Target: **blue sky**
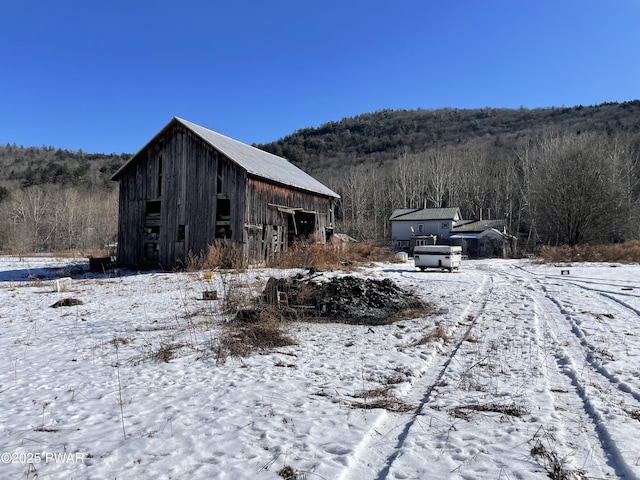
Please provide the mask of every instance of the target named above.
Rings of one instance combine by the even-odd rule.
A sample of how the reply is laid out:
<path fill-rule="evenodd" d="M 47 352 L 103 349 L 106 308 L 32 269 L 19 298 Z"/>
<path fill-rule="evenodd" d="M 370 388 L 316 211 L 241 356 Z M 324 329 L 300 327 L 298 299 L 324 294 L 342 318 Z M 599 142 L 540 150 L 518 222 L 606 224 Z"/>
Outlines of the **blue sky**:
<path fill-rule="evenodd" d="M 640 99 L 640 0 L 415 0 L 233 1 L 68 1 L 25 0 L 4 5 L 0 14 L 0 144 L 52 147 L 103 153 L 135 153 L 176 115 L 247 143 L 272 142 L 299 129 L 382 109 L 575 106 Z"/>

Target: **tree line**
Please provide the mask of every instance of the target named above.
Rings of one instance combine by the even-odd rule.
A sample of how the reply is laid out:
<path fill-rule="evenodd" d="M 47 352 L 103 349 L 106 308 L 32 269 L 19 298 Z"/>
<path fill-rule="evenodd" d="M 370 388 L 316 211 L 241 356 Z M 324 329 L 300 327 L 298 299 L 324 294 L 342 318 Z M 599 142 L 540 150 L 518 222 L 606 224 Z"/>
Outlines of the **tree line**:
<path fill-rule="evenodd" d="M 76 187 L 52 185 L 34 185 L 15 189 L 11 192 L 10 196 L 0 203 L 0 244 L 4 253 L 25 254 L 29 253 L 74 251 L 85 252 L 104 249 L 107 245 L 116 241 L 117 228 L 118 198 L 117 189 L 81 189 Z"/>
<path fill-rule="evenodd" d="M 113 188 L 114 186 L 110 179 L 113 173 L 132 156 L 128 154 L 91 154 L 81 151 L 73 151 L 44 146 L 40 147 L 26 147 L 7 144 L 0 147 L 0 181 L 5 187 L 10 186 L 12 188 L 51 184 L 84 188 L 96 187 L 101 188 Z"/>
<path fill-rule="evenodd" d="M 118 199 L 117 184 L 110 180 L 112 174 L 131 157 L 127 154 L 91 154 L 48 147 L 25 147 L 8 144 L 0 147 L 0 251 L 17 254 L 74 250 L 85 251 L 100 249 L 116 240 L 117 229 Z"/>
<path fill-rule="evenodd" d="M 389 245 L 389 217 L 395 208 L 459 206 L 465 219 L 506 219 L 510 233 L 520 236 L 520 246 L 530 251 L 540 244 L 557 245 L 619 242 L 640 237 L 640 100 L 583 107 L 536 109 L 492 109 L 386 110 L 360 115 L 312 128 L 301 129 L 274 143 L 258 147 L 287 158 L 341 195 L 336 212 L 337 230 L 359 239 Z M 8 144 L 0 147 L 0 251 L 17 253 L 97 249 L 116 240 L 117 230 L 117 184 L 110 181 L 111 175 L 131 157 L 127 154 L 91 154 L 44 147 L 25 147 Z"/>
<path fill-rule="evenodd" d="M 470 219 L 505 219 L 510 233 L 519 235 L 521 247 L 532 251 L 537 245 L 608 243 L 640 238 L 640 136 L 626 133 L 617 135 L 595 132 L 578 133 L 550 128 L 533 135 L 509 141 L 508 148 L 491 140 L 475 139 L 463 145 L 435 146 L 418 153 L 402 153 L 395 160 L 379 165 L 350 165 L 341 176 L 326 176 L 325 183 L 342 196 L 339 202 L 340 229 L 356 238 L 388 243 L 388 219 L 394 209 L 455 206 L 461 209 L 463 217 Z"/>

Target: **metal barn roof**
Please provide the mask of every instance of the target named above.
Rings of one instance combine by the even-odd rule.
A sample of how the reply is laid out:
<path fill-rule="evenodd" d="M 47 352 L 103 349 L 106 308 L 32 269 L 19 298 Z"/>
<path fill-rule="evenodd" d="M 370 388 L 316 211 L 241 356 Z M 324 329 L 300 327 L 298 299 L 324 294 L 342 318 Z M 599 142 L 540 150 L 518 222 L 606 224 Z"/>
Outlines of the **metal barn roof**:
<path fill-rule="evenodd" d="M 250 175 L 262 178 L 307 191 L 331 197 L 340 198 L 337 194 L 317 180 L 285 159 L 228 137 L 211 130 L 175 116 L 163 129 L 161 133 L 174 122 L 179 122 L 211 146 L 223 154 L 243 169 Z M 113 179 L 117 179 L 122 171 L 130 164 L 135 161 L 136 157 L 144 150 L 145 146 L 122 167 L 113 175 Z"/>

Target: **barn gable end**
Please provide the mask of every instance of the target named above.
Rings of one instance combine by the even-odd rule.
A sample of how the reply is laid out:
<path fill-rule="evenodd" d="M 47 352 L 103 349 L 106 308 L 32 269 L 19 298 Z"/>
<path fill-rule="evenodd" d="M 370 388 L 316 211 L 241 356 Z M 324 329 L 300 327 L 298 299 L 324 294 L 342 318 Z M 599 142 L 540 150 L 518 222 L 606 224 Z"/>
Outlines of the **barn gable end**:
<path fill-rule="evenodd" d="M 319 182 L 285 160 L 181 119 L 175 117 L 159 133 L 112 177 L 120 183 L 118 250 L 118 264 L 125 265 L 172 266 L 183 261 L 190 251 L 196 254 L 203 252 L 218 239 L 226 239 L 241 246 L 249 262 L 259 262 L 286 248 L 296 236 L 312 237 L 323 243 L 334 229 L 334 205 L 337 195 Z"/>

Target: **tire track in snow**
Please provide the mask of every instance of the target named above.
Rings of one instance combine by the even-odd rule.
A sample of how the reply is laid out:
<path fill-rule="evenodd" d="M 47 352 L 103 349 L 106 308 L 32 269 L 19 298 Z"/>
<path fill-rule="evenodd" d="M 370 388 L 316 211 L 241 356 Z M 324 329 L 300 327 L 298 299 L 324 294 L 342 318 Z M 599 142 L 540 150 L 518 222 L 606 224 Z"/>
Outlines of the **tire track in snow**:
<path fill-rule="evenodd" d="M 465 337 L 473 328 L 477 319 L 485 309 L 487 298 L 493 288 L 493 282 L 489 274 L 484 274 L 481 284 L 471 297 L 467 305 L 455 323 L 456 326 L 472 317 L 470 324 L 462 323 L 468 327 L 460 334 L 456 335 L 456 340 L 453 348 L 446 356 L 441 368 L 431 374 L 427 371 L 411 385 L 411 389 L 404 395 L 416 390 L 424 393 L 416 409 L 409 413 L 409 418 L 403 415 L 401 420 L 385 411 L 380 416 L 355 449 L 345 469 L 339 478 L 341 480 L 384 480 L 388 475 L 389 471 L 395 460 L 401 453 L 405 442 L 411 429 L 429 401 L 435 388 L 442 380 L 464 341 Z M 434 361 L 441 356 L 434 353 Z M 446 332 L 450 336 L 457 332 Z"/>
<path fill-rule="evenodd" d="M 632 312 L 637 315 L 640 315 L 640 309 L 633 306 L 617 297 L 625 297 L 637 299 L 640 295 L 636 293 L 629 293 L 625 290 L 633 291 L 640 288 L 640 282 L 634 282 L 627 280 L 608 279 L 606 284 L 602 280 L 582 277 L 570 279 L 561 275 L 541 275 L 525 267 L 517 267 L 521 272 L 525 272 L 533 278 L 543 278 L 548 281 L 554 281 L 563 280 L 563 285 L 569 284 L 585 291 L 596 293 L 604 298 L 621 306 L 626 310 Z M 615 287 L 623 290 L 619 292 L 615 292 L 601 288 L 603 285 L 611 288 Z"/>
<path fill-rule="evenodd" d="M 612 407 L 605 393 L 609 389 L 594 381 L 594 377 L 601 379 L 605 385 L 612 385 L 623 393 L 632 394 L 633 404 L 638 402 L 637 393 L 628 391 L 601 367 L 590 354 L 592 350 L 585 338 L 584 332 L 562 305 L 562 301 L 557 298 L 561 293 L 551 293 L 543 281 L 530 272 L 523 271 L 536 305 L 537 313 L 546 325 L 545 334 L 554 348 L 554 356 L 558 373 L 568 378 L 583 406 L 585 417 L 590 420 L 594 434 L 599 444 L 600 455 L 619 477 L 639 479 L 637 470 L 633 468 L 636 459 L 626 458 L 625 451 L 634 452 L 634 448 L 625 448 L 620 446 L 630 439 L 622 438 L 609 428 L 605 411 Z M 581 351 L 579 360 L 573 357 L 572 351 Z M 517 278 L 523 278 L 517 274 L 510 274 Z M 572 335 L 562 336 L 563 331 Z M 590 371 L 585 373 L 585 366 Z M 628 429 L 622 431 L 628 434 Z"/>
<path fill-rule="evenodd" d="M 578 339 L 585 350 L 585 357 L 590 366 L 609 381 L 613 387 L 626 394 L 631 395 L 640 411 L 640 389 L 632 387 L 622 380 L 614 373 L 610 372 L 597 358 L 598 346 L 591 341 L 588 333 L 567 309 L 559 299 L 555 297 L 551 291 L 550 287 L 561 286 L 567 298 L 566 287 L 570 286 L 577 290 L 597 294 L 607 304 L 613 306 L 612 310 L 621 315 L 628 314 L 632 320 L 634 316 L 640 316 L 640 309 L 634 307 L 613 295 L 624 295 L 636 297 L 638 295 L 618 294 L 583 285 L 583 279 L 579 279 L 557 283 L 559 276 L 544 275 L 545 283 L 543 283 L 540 276 L 526 269 L 519 268 L 519 270 L 525 272 L 531 277 L 531 282 L 536 281 L 545 295 L 557 308 L 572 327 L 572 332 Z M 630 283 L 623 280 L 616 280 L 615 282 L 625 285 Z M 615 337 L 615 331 L 606 336 Z M 574 294 L 569 296 L 574 299 Z M 549 280 L 557 281 L 549 283 Z M 574 303 L 575 301 L 566 303 Z"/>
<path fill-rule="evenodd" d="M 620 306 L 624 309 L 631 312 L 636 315 L 640 315 L 640 309 L 634 307 L 630 305 L 626 302 L 616 297 L 617 296 L 623 296 L 635 298 L 639 298 L 640 295 L 624 293 L 613 293 L 608 291 L 604 291 L 597 288 L 591 287 L 584 285 L 577 281 L 571 281 L 567 283 L 569 283 L 575 287 L 586 291 L 595 293 L 602 297 L 608 301 L 612 302 Z"/>
<path fill-rule="evenodd" d="M 549 293 L 547 288 L 544 285 L 542 288 L 545 294 L 564 316 L 571 326 L 571 330 L 585 351 L 585 362 L 595 371 L 607 380 L 613 387 L 622 392 L 631 396 L 635 401 L 636 406 L 640 411 L 640 391 L 635 390 L 626 383 L 620 380 L 618 376 L 608 370 L 600 361 L 597 354 L 599 347 L 591 342 L 587 333 L 565 308 L 560 301 Z M 628 309 L 635 313 L 635 309 L 629 308 Z M 614 299 L 617 304 L 624 305 Z M 608 296 L 602 295 L 607 300 Z"/>

